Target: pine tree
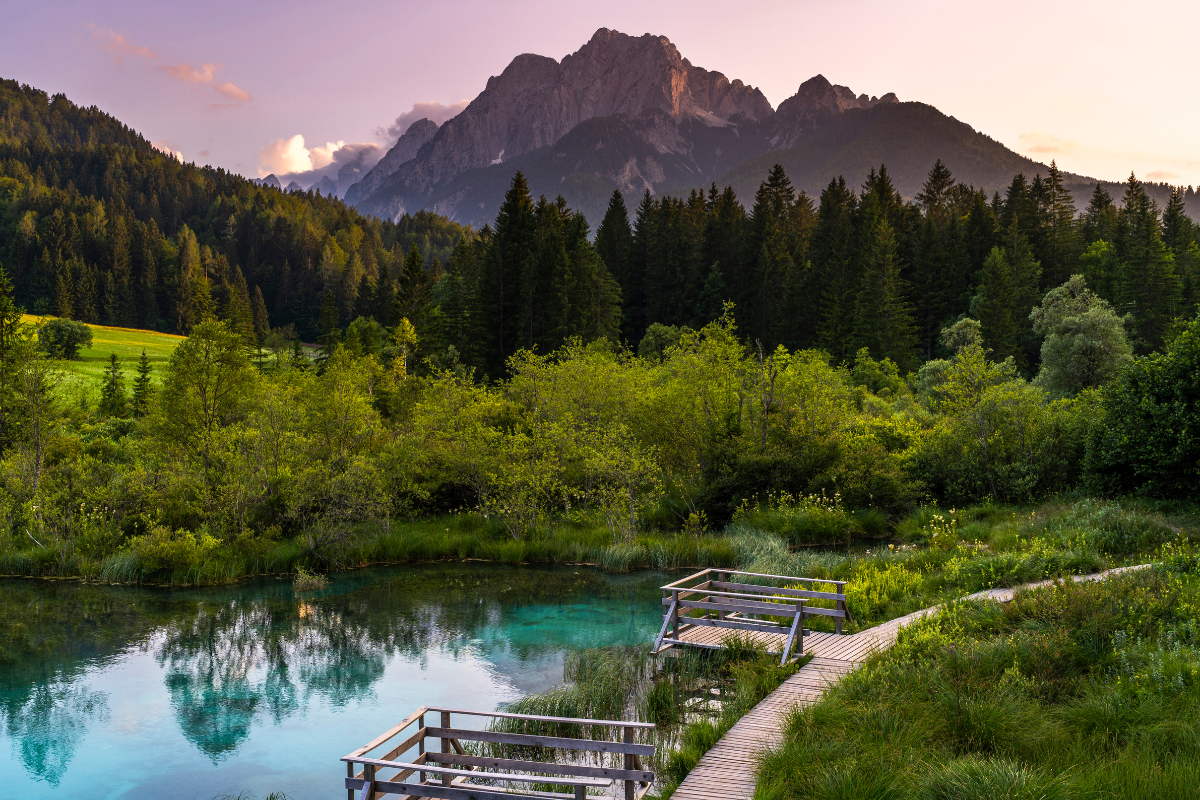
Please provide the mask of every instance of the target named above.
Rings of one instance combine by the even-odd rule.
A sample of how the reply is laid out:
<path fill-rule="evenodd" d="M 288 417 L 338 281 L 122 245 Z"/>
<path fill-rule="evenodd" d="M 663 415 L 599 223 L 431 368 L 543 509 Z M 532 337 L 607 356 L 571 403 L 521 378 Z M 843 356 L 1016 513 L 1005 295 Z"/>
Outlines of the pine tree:
<path fill-rule="evenodd" d="M 1016 322 L 1014 318 L 1015 296 L 1012 271 L 1003 249 L 995 246 L 984 261 L 978 284 L 978 292 L 972 302 L 971 313 L 979 321 L 984 344 L 990 351 L 993 359 L 999 361 L 1018 353 L 1018 338 Z"/>
<path fill-rule="evenodd" d="M 597 230 L 595 242 L 595 249 L 613 278 L 617 280 L 623 291 L 628 292 L 631 287 L 630 257 L 633 247 L 633 231 L 629 221 L 627 208 L 620 190 L 614 190 L 603 218 Z"/>
<path fill-rule="evenodd" d="M 16 383 L 22 327 L 21 319 L 22 311 L 16 304 L 13 297 L 13 287 L 6 271 L 0 265 L 0 452 L 6 450 L 16 436 L 17 390 Z"/>
<path fill-rule="evenodd" d="M 861 278 L 854 316 L 856 342 L 858 347 L 866 347 L 877 361 L 888 357 L 904 371 L 915 369 L 917 336 L 911 308 L 906 299 L 908 287 L 901 274 L 897 242 L 891 226 L 881 220 L 877 225 Z"/>
<path fill-rule="evenodd" d="M 254 312 L 246 281 L 240 267 L 234 267 L 233 280 L 227 291 L 227 299 L 225 311 L 225 318 L 229 323 L 230 330 L 242 337 L 244 341 L 248 344 L 254 340 L 255 328 Z"/>
<path fill-rule="evenodd" d="M 860 282 L 853 220 L 856 212 L 855 198 L 842 177 L 832 181 L 822 193 L 811 247 L 813 266 L 819 276 L 819 284 L 823 289 L 821 304 L 821 320 L 818 330 L 819 343 L 836 359 L 844 360 L 854 352 L 853 327 L 853 313 L 855 297 Z"/>
<path fill-rule="evenodd" d="M 140 418 L 145 417 L 149 412 L 150 403 L 153 392 L 153 388 L 151 380 L 152 368 L 145 350 L 143 349 L 137 368 L 137 375 L 134 380 L 133 393 L 133 413 L 135 417 Z"/>
<path fill-rule="evenodd" d="M 948 215 L 952 212 L 949 206 L 952 190 L 955 185 L 955 180 L 951 172 L 939 158 L 931 169 L 921 191 L 916 195 L 915 200 L 922 208 L 926 217 L 935 223 L 939 227 L 946 224 Z"/>
<path fill-rule="evenodd" d="M 123 372 L 117 355 L 113 353 L 110 357 L 109 365 L 105 370 L 98 409 L 107 416 L 119 418 L 125 416 L 127 399 L 123 379 Z"/>
<path fill-rule="evenodd" d="M 640 341 L 650 323 L 646 294 L 646 277 L 650 259 L 650 251 L 655 238 L 656 216 L 656 205 L 648 189 L 644 193 L 636 212 L 633 230 L 633 245 L 628 266 L 629 286 L 622 285 L 625 299 L 625 309 L 623 332 L 625 339 L 631 343 Z"/>
<path fill-rule="evenodd" d="M 340 319 L 336 299 L 332 291 L 326 291 L 319 323 L 320 334 L 317 342 L 323 347 L 318 358 L 318 363 L 322 366 L 331 355 L 341 340 Z"/>
<path fill-rule="evenodd" d="M 1156 204 L 1145 192 L 1144 185 L 1131 174 L 1123 200 L 1117 244 L 1122 270 L 1118 288 L 1120 302 L 1116 304 L 1118 314 L 1130 312 L 1135 316 L 1130 338 L 1136 348 L 1145 352 L 1162 346 L 1171 324 L 1180 311 L 1182 285 L 1175 268 L 1174 256 L 1164 242 Z"/>
<path fill-rule="evenodd" d="M 499 211 L 482 279 L 481 305 L 483 309 L 487 350 L 486 369 L 492 376 L 499 376 L 504 373 L 507 358 L 517 349 L 520 338 L 521 318 L 521 281 L 526 269 L 526 263 L 536 247 L 536 222 L 533 212 L 533 202 L 524 176 L 518 171 L 514 177 Z"/>
<path fill-rule="evenodd" d="M 1076 220 L 1076 210 L 1071 192 L 1063 185 L 1061 173 L 1052 159 L 1045 185 L 1048 203 L 1046 233 L 1041 260 L 1042 272 L 1041 286 L 1044 291 L 1062 285 L 1071 275 L 1076 273 L 1081 247 Z"/>

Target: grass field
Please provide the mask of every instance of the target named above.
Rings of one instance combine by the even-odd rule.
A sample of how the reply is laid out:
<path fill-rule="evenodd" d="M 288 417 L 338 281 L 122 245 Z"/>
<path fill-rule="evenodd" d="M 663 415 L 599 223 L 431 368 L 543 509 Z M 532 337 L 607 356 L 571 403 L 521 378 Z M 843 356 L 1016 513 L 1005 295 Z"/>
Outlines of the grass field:
<path fill-rule="evenodd" d="M 79 377 L 79 390 L 91 399 L 98 395 L 100 385 L 111 354 L 115 353 L 122 363 L 127 387 L 131 386 L 138 360 L 144 349 L 153 367 L 152 379 L 155 384 L 161 383 L 162 368 L 173 350 L 185 337 L 144 330 L 94 325 L 89 325 L 93 332 L 93 347 L 80 351 L 80 358 L 64 363 L 69 372 Z M 49 318 L 24 315 L 22 321 L 28 324 L 36 324 L 38 320 Z"/>

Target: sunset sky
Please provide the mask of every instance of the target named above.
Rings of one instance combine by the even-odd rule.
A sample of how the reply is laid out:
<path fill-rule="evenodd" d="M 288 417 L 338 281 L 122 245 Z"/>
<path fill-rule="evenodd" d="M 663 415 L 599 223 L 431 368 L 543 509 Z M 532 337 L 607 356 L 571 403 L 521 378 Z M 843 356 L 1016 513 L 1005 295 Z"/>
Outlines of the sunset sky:
<path fill-rule="evenodd" d="M 1200 3 L 1179 1 L 965 3 L 960 0 L 729 2 L 419 2 L 368 0 L 350 3 L 212 1 L 186 4 L 6 0 L 0 35 L 0 75 L 101 108 L 187 160 L 216 165 L 250 176 L 323 166 L 344 143 L 390 145 L 401 122 L 472 98 L 520 52 L 534 52 L 559 59 L 581 46 L 601 25 L 635 35 L 648 32 L 667 36 L 692 63 L 759 87 L 774 106 L 817 72 L 858 92 L 927 102 L 1026 155 L 1092 177 L 1121 180 L 1132 170 L 1144 179 L 1200 185 L 1200 64 Z"/>

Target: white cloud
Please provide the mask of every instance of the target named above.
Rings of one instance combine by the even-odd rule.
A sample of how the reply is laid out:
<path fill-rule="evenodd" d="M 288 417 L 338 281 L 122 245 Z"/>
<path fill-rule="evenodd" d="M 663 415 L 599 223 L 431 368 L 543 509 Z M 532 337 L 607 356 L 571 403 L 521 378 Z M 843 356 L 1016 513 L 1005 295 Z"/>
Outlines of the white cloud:
<path fill-rule="evenodd" d="M 183 162 L 183 157 L 181 151 L 174 149 L 167 140 L 159 140 L 150 143 L 152 147 L 167 155 L 174 157 L 178 161 Z"/>
<path fill-rule="evenodd" d="M 414 103 L 411 109 L 399 115 L 393 123 L 385 128 L 376 129 L 376 135 L 387 141 L 389 148 L 403 134 L 412 123 L 420 119 L 428 118 L 439 125 L 459 114 L 469 104 L 469 100 L 464 99 L 450 105 L 436 102 L 420 102 Z"/>
<path fill-rule="evenodd" d="M 323 146 L 318 146 L 311 149 L 310 153 L 311 165 L 310 169 L 319 169 L 329 165 L 335 160 L 335 154 L 346 144 L 343 140 L 336 142 L 328 142 Z"/>
<path fill-rule="evenodd" d="M 259 151 L 259 178 L 273 173 L 277 175 L 289 173 L 306 172 L 314 169 L 310 151 L 305 147 L 304 138 L 300 133 L 289 138 L 271 140 L 268 145 Z"/>

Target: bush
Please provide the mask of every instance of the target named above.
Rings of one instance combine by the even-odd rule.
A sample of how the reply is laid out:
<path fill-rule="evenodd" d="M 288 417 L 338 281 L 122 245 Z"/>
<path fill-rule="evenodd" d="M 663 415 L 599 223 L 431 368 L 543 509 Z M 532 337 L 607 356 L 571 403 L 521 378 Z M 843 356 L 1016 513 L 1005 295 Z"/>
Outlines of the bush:
<path fill-rule="evenodd" d="M 44 351 L 65 359 L 76 359 L 80 348 L 92 346 L 92 329 L 86 324 L 68 319 L 53 319 L 44 323 L 38 330 L 39 345 Z"/>
<path fill-rule="evenodd" d="M 208 533 L 197 534 L 181 529 L 173 531 L 165 526 L 156 526 L 149 534 L 134 537 L 124 550 L 135 558 L 143 573 L 180 570 L 199 566 L 216 548 L 219 542 Z"/>
<path fill-rule="evenodd" d="M 1200 482 L 1200 319 L 1199 315 L 1169 344 L 1167 351 L 1136 359 L 1120 378 L 1103 390 L 1103 416 L 1091 431 L 1087 446 L 1085 465 L 1090 482 L 1104 493 L 1131 492 L 1154 496 L 1181 498 L 1193 497 Z"/>

